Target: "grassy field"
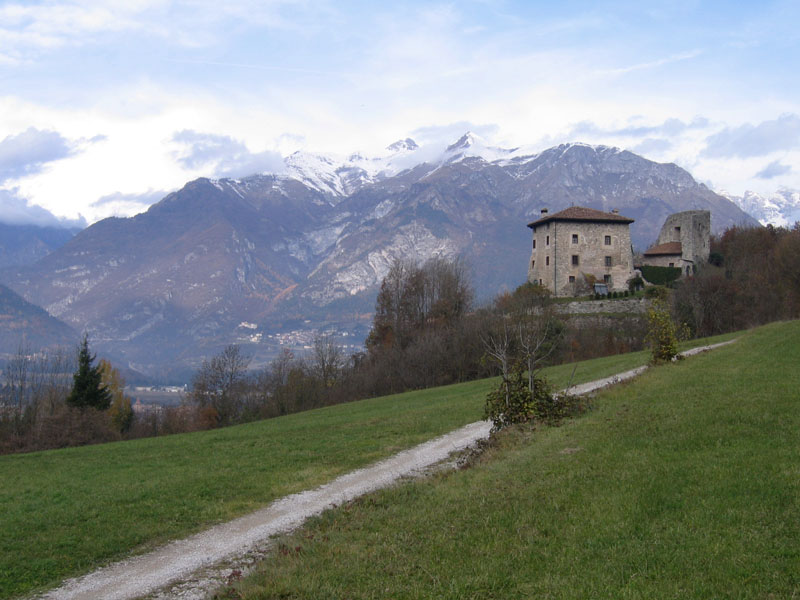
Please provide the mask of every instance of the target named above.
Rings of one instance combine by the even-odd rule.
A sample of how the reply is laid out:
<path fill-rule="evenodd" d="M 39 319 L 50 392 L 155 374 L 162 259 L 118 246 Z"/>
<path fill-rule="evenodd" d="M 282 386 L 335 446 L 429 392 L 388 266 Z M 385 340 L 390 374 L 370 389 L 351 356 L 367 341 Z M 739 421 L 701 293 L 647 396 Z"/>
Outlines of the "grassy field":
<path fill-rule="evenodd" d="M 0 457 L 0 597 L 11 597 L 55 585 L 64 578 L 89 571 L 95 567 L 256 509 L 279 497 L 324 483 L 336 476 L 481 418 L 484 398 L 494 381 L 486 380 L 367 400 L 221 430 L 61 450 Z M 580 383 L 635 367 L 647 361 L 645 352 L 580 362 L 573 383 Z M 566 385 L 574 368 L 567 364 L 547 370 L 556 386 Z"/>
<path fill-rule="evenodd" d="M 503 433 L 470 469 L 440 474 L 378 492 L 312 519 L 305 528 L 278 541 L 279 545 L 256 573 L 228 592 L 225 597 L 253 599 L 296 598 L 800 598 L 800 322 L 778 323 L 744 334 L 737 343 L 684 361 L 652 369 L 636 380 L 599 394 L 591 411 L 556 428 L 517 428 Z"/>

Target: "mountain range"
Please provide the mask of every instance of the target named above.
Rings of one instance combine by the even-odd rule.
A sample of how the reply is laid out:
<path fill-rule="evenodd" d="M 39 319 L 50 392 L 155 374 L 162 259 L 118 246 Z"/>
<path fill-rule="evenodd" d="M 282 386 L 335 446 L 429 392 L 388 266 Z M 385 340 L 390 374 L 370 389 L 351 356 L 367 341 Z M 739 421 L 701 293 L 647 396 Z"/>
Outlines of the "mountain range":
<path fill-rule="evenodd" d="M 634 246 L 641 251 L 654 241 L 667 214 L 690 209 L 710 209 L 715 232 L 732 225 L 758 223 L 736 204 L 695 181 L 689 173 L 674 164 L 655 163 L 630 152 L 609 147 L 567 143 L 541 152 L 492 147 L 468 132 L 439 155 L 430 156 L 411 139 L 399 140 L 376 158 L 356 154 L 342 158 L 299 152 L 286 158 L 284 171 L 238 179 L 196 179 L 133 218 L 109 218 L 94 224 L 34 264 L 4 271 L 2 280 L 29 301 L 40 305 L 78 331 L 88 331 L 95 347 L 131 368 L 164 379 L 179 379 L 228 342 L 238 342 L 260 362 L 275 354 L 282 344 L 302 348 L 314 329 L 329 328 L 360 345 L 369 325 L 378 286 L 395 258 L 423 261 L 433 256 L 462 257 L 470 268 L 478 299 L 486 299 L 502 289 L 512 289 L 525 281 L 531 236 L 526 226 L 544 207 L 554 212 L 574 204 L 619 213 L 635 219 L 631 232 Z"/>
<path fill-rule="evenodd" d="M 791 227 L 800 220 L 800 191 L 781 188 L 770 195 L 761 195 L 751 191 L 747 191 L 741 196 L 737 196 L 723 192 L 719 193 L 734 202 L 745 211 L 754 217 L 763 225 L 771 224 L 775 226 Z"/>

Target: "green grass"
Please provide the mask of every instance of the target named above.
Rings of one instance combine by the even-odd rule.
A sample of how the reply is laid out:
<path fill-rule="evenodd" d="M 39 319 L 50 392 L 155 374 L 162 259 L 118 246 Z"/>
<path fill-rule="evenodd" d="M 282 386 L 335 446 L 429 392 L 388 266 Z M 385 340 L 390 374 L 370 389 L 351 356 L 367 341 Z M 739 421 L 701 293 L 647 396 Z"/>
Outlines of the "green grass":
<path fill-rule="evenodd" d="M 278 541 L 280 547 L 228 597 L 249 599 L 304 598 L 800 598 L 800 322 L 777 323 L 743 335 L 737 343 L 680 362 L 651 369 L 634 381 L 599 394 L 591 411 L 556 428 L 515 428 L 501 435 L 471 469 L 441 474 L 378 492 L 312 519 L 305 528 Z"/>
<path fill-rule="evenodd" d="M 61 450 L 0 457 L 0 597 L 8 597 L 56 585 L 64 578 L 87 572 L 92 568 L 254 510 L 279 497 L 322 484 L 336 476 L 481 418 L 485 396 L 495 380 L 491 379 L 361 401 L 221 430 Z M 572 383 L 580 383 L 633 368 L 648 361 L 647 353 L 642 352 L 580 362 Z M 563 365 L 546 370 L 547 374 L 558 388 L 567 385 L 574 367 Z"/>

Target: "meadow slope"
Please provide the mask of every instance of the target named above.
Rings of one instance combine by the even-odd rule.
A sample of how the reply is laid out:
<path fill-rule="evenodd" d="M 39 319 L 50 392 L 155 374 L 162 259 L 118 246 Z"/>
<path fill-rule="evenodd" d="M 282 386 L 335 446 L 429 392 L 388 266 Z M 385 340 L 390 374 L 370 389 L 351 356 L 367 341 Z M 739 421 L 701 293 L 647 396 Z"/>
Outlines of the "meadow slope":
<path fill-rule="evenodd" d="M 648 371 L 635 380 L 599 393 L 591 411 L 556 428 L 517 427 L 502 434 L 470 469 L 444 473 L 377 492 L 310 520 L 304 528 L 278 541 L 278 549 L 263 562 L 258 572 L 227 592 L 225 597 L 241 599 L 332 598 L 795 598 L 800 591 L 800 322 L 776 323 L 745 334 L 732 345 Z"/>
<path fill-rule="evenodd" d="M 57 585 L 62 579 L 80 574 L 132 554 L 139 554 L 165 542 L 248 513 L 286 495 L 315 487 L 345 473 L 482 418 L 485 395 L 495 381 L 491 379 L 350 403 L 226 429 L 52 451 L 0 457 L 0 597 L 11 597 Z M 556 386 L 566 385 L 574 373 L 573 383 L 582 383 L 645 364 L 648 354 L 641 352 L 549 368 L 548 374 Z M 709 340 L 696 340 L 686 346 L 701 345 Z"/>

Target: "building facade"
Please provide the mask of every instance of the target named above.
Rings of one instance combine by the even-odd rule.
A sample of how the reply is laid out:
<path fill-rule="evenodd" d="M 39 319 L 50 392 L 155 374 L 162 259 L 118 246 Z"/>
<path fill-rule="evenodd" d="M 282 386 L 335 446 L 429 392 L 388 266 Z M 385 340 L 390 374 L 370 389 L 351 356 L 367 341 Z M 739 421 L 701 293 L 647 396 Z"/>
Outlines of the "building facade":
<path fill-rule="evenodd" d="M 672 214 L 666 220 L 659 234 L 656 244 L 647 250 L 644 254 L 644 264 L 653 266 L 676 267 L 681 268 L 682 273 L 686 275 L 693 273 L 698 264 L 708 261 L 710 249 L 711 213 L 706 210 L 694 210 Z"/>
<path fill-rule="evenodd" d="M 528 224 L 532 231 L 532 251 L 528 272 L 528 282 L 547 287 L 555 296 L 573 296 L 593 292 L 593 283 L 605 283 L 610 291 L 622 291 L 627 289 L 628 280 L 633 276 L 633 256 L 629 228 L 632 219 L 619 215 L 617 211 L 609 213 L 583 207 L 571 207 L 551 215 L 544 208 L 539 219 Z"/>

